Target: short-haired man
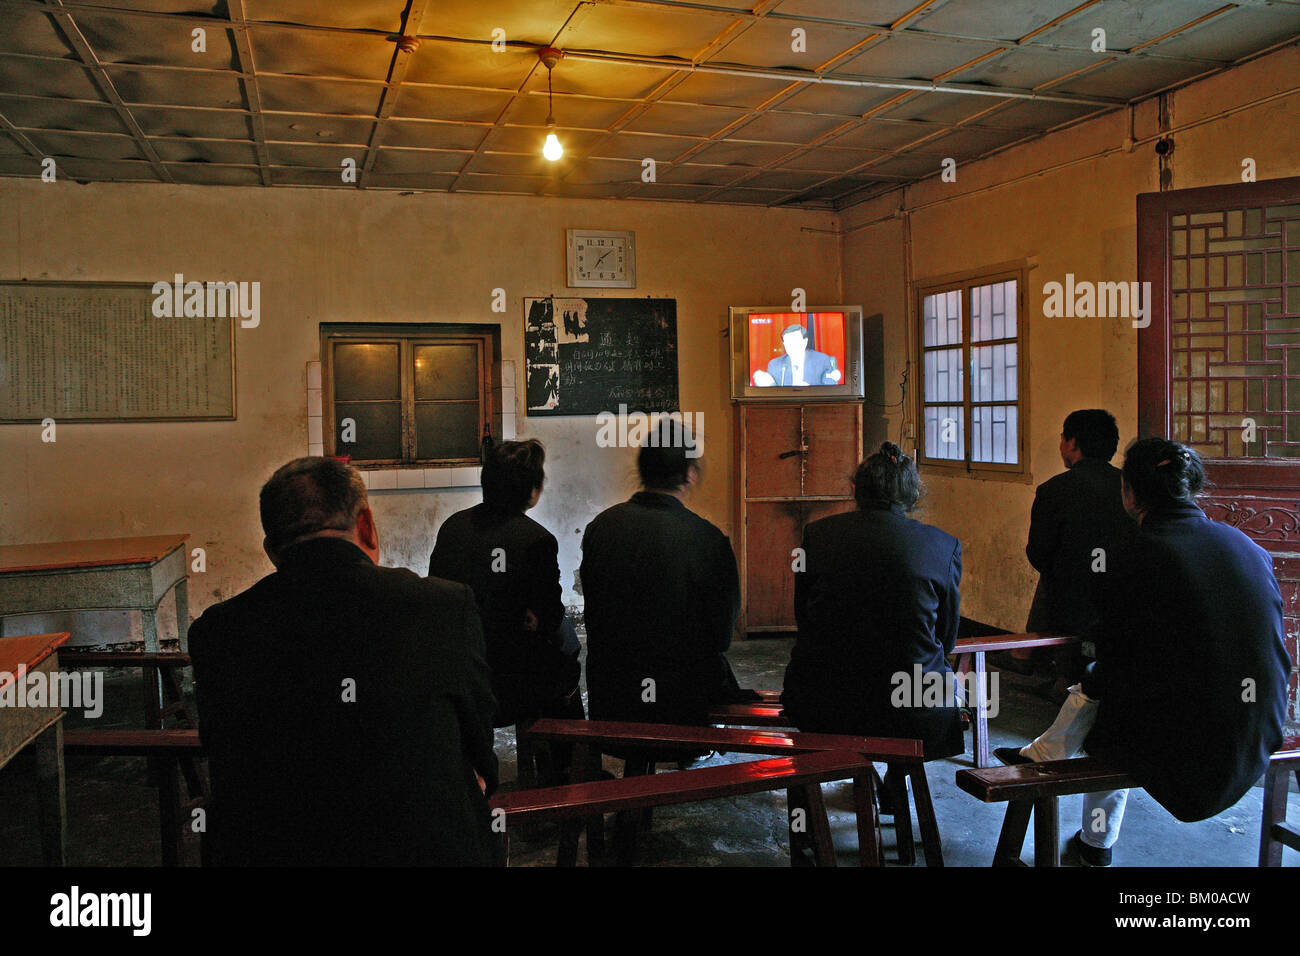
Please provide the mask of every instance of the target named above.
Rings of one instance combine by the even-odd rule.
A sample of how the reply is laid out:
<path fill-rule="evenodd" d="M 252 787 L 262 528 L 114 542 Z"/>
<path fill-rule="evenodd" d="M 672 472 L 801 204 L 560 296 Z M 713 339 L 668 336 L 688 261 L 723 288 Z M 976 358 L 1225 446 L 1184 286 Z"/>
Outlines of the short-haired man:
<path fill-rule="evenodd" d="M 759 370 L 754 373 L 754 384 L 758 386 L 818 386 L 838 384 L 842 376 L 830 355 L 808 348 L 809 333 L 803 325 L 796 323 L 788 326 L 782 332 L 782 342 L 786 353 L 769 361 L 766 372 Z"/>
<path fill-rule="evenodd" d="M 466 586 L 378 566 L 378 537 L 360 473 L 339 461 L 316 457 L 289 461 L 266 482 L 259 498 L 265 551 L 277 570 L 244 592 L 207 610 L 189 630 L 202 737 L 209 757 L 212 789 L 205 849 L 207 862 L 219 865 L 486 865 L 501 862 L 485 797 L 498 783 L 491 720 L 495 704 L 490 689 L 482 632 L 473 594 Z"/>
<path fill-rule="evenodd" d="M 1063 423 L 1059 451 L 1066 471 L 1041 484 L 1036 492 L 1026 550 L 1027 557 L 1040 576 L 1026 628 L 1030 632 L 1084 634 L 1097 617 L 1093 593 L 1106 561 L 1137 527 L 1123 508 L 1120 471 L 1109 463 L 1117 450 L 1119 437 L 1115 416 L 1101 408 L 1071 411 Z M 1080 679 L 1085 660 L 1077 647 L 1067 647 L 1056 653 L 1057 681 L 1047 695 L 1059 701 L 1065 698 L 1065 689 Z"/>

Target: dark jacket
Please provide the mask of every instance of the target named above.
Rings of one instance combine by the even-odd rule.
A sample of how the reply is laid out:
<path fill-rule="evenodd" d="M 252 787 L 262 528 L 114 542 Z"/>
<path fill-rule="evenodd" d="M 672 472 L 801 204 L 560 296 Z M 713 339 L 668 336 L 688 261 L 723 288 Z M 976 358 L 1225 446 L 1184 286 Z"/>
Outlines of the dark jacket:
<path fill-rule="evenodd" d="M 500 708 L 494 721 L 499 727 L 514 723 L 518 717 L 532 715 L 543 703 L 571 692 L 579 682 L 578 660 L 561 652 L 560 628 L 565 616 L 560 579 L 557 541 L 549 531 L 521 511 L 507 511 L 480 504 L 449 516 L 439 530 L 429 565 L 429 575 L 467 584 L 474 591 L 483 625 L 493 689 Z M 535 630 L 527 630 L 524 619 L 530 610 L 538 621 Z"/>
<path fill-rule="evenodd" d="M 734 553 L 724 532 L 689 510 L 673 495 L 644 491 L 596 516 L 584 533 L 581 572 L 587 632 L 587 678 L 591 719 L 678 723 L 702 723 L 710 703 L 734 698 L 735 683 L 725 656 L 739 609 L 739 580 Z"/>
<path fill-rule="evenodd" d="M 460 584 L 421 578 L 410 571 L 378 567 L 352 542 L 330 537 L 307 540 L 286 550 L 279 569 L 237 596 L 208 609 L 189 629 L 202 739 L 209 757 L 212 792 L 207 818 L 208 860 L 217 865 L 483 865 L 499 862 L 499 842 L 490 829 L 489 807 L 475 779 L 475 769 L 493 791 L 498 783 L 491 719 L 493 708 L 481 630 L 471 591 Z"/>
<path fill-rule="evenodd" d="M 1096 618 L 1093 591 L 1099 581 L 1093 569 L 1098 547 L 1103 550 L 1108 560 L 1136 530 L 1136 524 L 1124 509 L 1121 494 L 1121 471 L 1104 460 L 1086 458 L 1038 486 L 1032 510 L 1026 555 L 1040 576 L 1026 629 L 1031 632 L 1083 634 Z"/>
<path fill-rule="evenodd" d="M 954 536 L 907 517 L 900 506 L 882 505 L 823 518 L 806 526 L 802 540 L 807 569 L 795 575 L 795 611 L 799 634 L 786 671 L 782 699 L 787 713 L 801 730 L 922 739 L 927 760 L 963 752 L 964 746 L 959 712 L 950 697 L 924 696 L 925 683 L 950 689 L 952 673 L 945 656 L 953 650 L 959 624 L 961 544 Z M 920 691 L 915 690 L 917 665 L 923 677 Z M 894 675 L 906 675 L 905 684 Z"/>
<path fill-rule="evenodd" d="M 1186 504 L 1147 515 L 1135 540 L 1107 570 L 1101 606 L 1102 619 L 1094 635 L 1097 651 L 1096 673 L 1084 681 L 1085 692 L 1100 699 L 1096 723 L 1084 746 L 1090 754 L 1108 759 L 1131 772 L 1150 795 L 1181 821 L 1205 819 L 1235 804 L 1265 771 L 1270 754 L 1281 744 L 1290 662 L 1284 647 L 1281 595 L 1268 554 L 1236 528 L 1208 520 L 1196 505 Z"/>
<path fill-rule="evenodd" d="M 804 379 L 809 386 L 835 385 L 840 383 L 829 380 L 825 377 L 836 369 L 831 358 L 828 354 L 809 349 L 804 354 Z M 792 359 L 787 353 L 769 360 L 767 370 L 778 386 L 794 386 Z"/>

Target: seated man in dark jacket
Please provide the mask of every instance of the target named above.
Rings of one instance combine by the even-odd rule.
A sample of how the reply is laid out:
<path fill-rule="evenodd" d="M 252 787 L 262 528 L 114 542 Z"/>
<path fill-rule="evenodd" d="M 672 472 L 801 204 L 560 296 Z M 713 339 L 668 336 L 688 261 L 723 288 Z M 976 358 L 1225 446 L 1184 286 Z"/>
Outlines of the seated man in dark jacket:
<path fill-rule="evenodd" d="M 579 688 L 579 643 L 563 607 L 556 537 L 524 513 L 536 505 L 543 490 L 545 451 L 537 440 L 503 442 L 489 450 L 482 471 L 483 503 L 449 516 L 439 529 L 428 574 L 469 585 L 474 591 L 482 619 L 494 694 L 498 703 L 495 726 L 508 726 L 523 718 L 548 716 L 580 719 L 584 716 Z"/>
<path fill-rule="evenodd" d="M 859 465 L 853 480 L 857 509 L 809 523 L 804 530 L 803 549 L 806 567 L 795 575 L 795 613 L 799 631 L 785 675 L 782 703 L 800 731 L 921 739 L 926 761 L 961 753 L 965 749 L 955 679 L 946 657 L 954 649 L 959 620 L 962 544 L 951 534 L 907 517 L 921 493 L 916 465 L 890 442 Z M 927 698 L 918 683 L 940 689 Z"/>
<path fill-rule="evenodd" d="M 1140 531 L 1108 565 L 1097 600 L 1101 618 L 1094 632 L 1098 659 L 1080 684 L 1074 685 L 1054 724 L 1024 749 L 1000 748 L 994 753 L 1006 763 L 1066 759 L 1082 749 L 1129 772 L 1155 800 L 1182 822 L 1206 819 L 1234 805 L 1264 773 L 1271 753 L 1281 744 L 1291 663 L 1284 647 L 1281 595 L 1269 555 L 1237 528 L 1209 520 L 1193 501 L 1204 483 L 1204 469 L 1194 450 L 1175 442 L 1153 437 L 1136 442 L 1128 450 L 1122 472 L 1124 505 L 1140 524 Z M 1071 849 L 1084 865 L 1109 865 L 1122 820 L 1127 790 L 1085 795 L 1082 829 L 1071 840 Z"/>
<path fill-rule="evenodd" d="M 473 592 L 459 584 L 422 578 L 407 570 L 378 568 L 378 538 L 363 482 L 357 470 L 331 459 L 302 457 L 280 468 L 261 490 L 260 505 L 266 552 L 277 570 L 244 592 L 207 610 L 189 629 L 202 738 L 209 756 L 212 790 L 205 847 L 208 862 L 219 865 L 487 865 L 500 862 L 486 798 L 498 783 L 490 716 L 494 708 Z"/>
<path fill-rule="evenodd" d="M 752 692 L 740 691 L 725 655 L 739 609 L 739 581 L 736 559 L 724 532 L 686 508 L 682 498 L 699 477 L 697 461 L 688 456 L 682 423 L 666 418 L 658 427 L 657 444 L 641 447 L 637 463 L 643 490 L 598 515 L 585 530 L 581 570 L 587 630 L 587 674 L 590 715 L 595 720 L 701 724 L 711 703 L 757 699 Z"/>

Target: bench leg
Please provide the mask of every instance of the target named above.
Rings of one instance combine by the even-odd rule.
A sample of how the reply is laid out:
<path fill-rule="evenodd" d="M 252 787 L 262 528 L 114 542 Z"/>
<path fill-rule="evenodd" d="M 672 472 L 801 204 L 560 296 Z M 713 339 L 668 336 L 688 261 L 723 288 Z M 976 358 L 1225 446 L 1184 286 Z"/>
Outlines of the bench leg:
<path fill-rule="evenodd" d="M 517 786 L 519 790 L 528 790 L 533 789 L 538 785 L 535 767 L 537 750 L 535 744 L 529 736 L 527 731 L 532 721 L 518 721 L 514 727 L 516 740 L 517 772 Z"/>
<path fill-rule="evenodd" d="M 184 864 L 184 848 L 180 830 L 180 812 L 179 761 L 172 756 L 157 759 L 158 791 L 163 866 L 178 867 Z"/>
<path fill-rule="evenodd" d="M 1020 856 L 1034 805 L 1028 801 L 1013 801 L 1008 803 L 992 866 L 1023 866 Z"/>
<path fill-rule="evenodd" d="M 1039 798 L 1033 802 L 1033 811 L 1035 842 L 1034 861 L 1035 867 L 1059 867 L 1059 830 L 1058 801 L 1056 796 Z"/>
<path fill-rule="evenodd" d="M 638 832 L 642 818 L 642 811 L 632 810 L 618 813 L 616 824 L 616 850 L 619 866 L 633 866 L 635 862 Z M 625 760 L 623 778 L 645 775 L 650 772 L 653 765 L 649 760 L 640 758 L 630 758 Z"/>
<path fill-rule="evenodd" d="M 912 789 L 927 867 L 940 867 L 944 865 L 938 824 L 930 794 L 924 764 L 912 768 L 909 774 L 912 782 Z"/>
<path fill-rule="evenodd" d="M 1266 774 L 1264 786 L 1262 818 L 1258 866 L 1263 867 L 1281 867 L 1284 846 L 1272 838 L 1272 826 L 1286 819 L 1289 774 L 1280 768 L 1270 767 Z M 1300 782 L 1300 770 L 1296 777 Z"/>
<path fill-rule="evenodd" d="M 893 816 L 899 860 L 902 865 L 910 866 L 915 864 L 915 848 L 912 828 L 910 800 L 908 794 L 906 770 L 895 765 L 887 765 L 887 770 L 884 780 L 885 788 L 889 792 L 894 812 Z"/>
<path fill-rule="evenodd" d="M 808 854 L 816 852 L 810 833 L 810 824 L 809 819 L 811 812 L 808 802 L 805 788 L 798 787 L 787 788 L 787 807 L 791 863 L 792 868 L 807 867 L 811 865 Z M 796 819 L 801 823 L 796 829 Z"/>
<path fill-rule="evenodd" d="M 835 867 L 836 862 L 827 813 L 819 784 L 811 784 L 800 787 L 800 800 L 807 808 L 807 820 L 816 864 L 820 867 Z"/>
<path fill-rule="evenodd" d="M 986 653 L 982 651 L 974 652 L 975 689 L 974 712 L 972 716 L 972 747 L 975 767 L 983 769 L 991 766 L 987 717 L 988 711 L 987 689 L 988 689 Z"/>
<path fill-rule="evenodd" d="M 58 720 L 34 739 L 33 746 L 36 757 L 37 803 L 41 839 L 43 866 L 66 866 L 65 852 L 67 822 L 65 777 L 62 746 L 62 721 Z"/>
<path fill-rule="evenodd" d="M 859 846 L 860 866 L 865 867 L 882 867 L 882 853 L 879 818 L 877 814 L 874 778 L 874 767 L 872 772 L 854 778 L 853 791 Z"/>

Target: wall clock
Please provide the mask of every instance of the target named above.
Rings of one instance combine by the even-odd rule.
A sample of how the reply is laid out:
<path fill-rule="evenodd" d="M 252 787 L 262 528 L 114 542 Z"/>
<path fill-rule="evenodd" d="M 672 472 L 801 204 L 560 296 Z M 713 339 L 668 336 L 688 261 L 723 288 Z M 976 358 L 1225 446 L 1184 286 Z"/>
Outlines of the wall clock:
<path fill-rule="evenodd" d="M 567 229 L 566 233 L 567 241 L 567 285 L 574 288 L 635 288 L 635 234 L 630 231 Z"/>

